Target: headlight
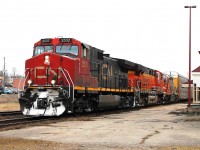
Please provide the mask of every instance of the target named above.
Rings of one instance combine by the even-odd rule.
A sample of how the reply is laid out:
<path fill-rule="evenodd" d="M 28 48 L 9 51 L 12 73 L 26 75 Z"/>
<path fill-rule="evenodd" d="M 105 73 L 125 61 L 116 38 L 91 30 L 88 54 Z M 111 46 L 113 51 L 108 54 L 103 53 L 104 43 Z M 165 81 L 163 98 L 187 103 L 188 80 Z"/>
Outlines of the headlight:
<path fill-rule="evenodd" d="M 27 81 L 29 85 L 32 83 L 32 80 L 30 79 Z"/>
<path fill-rule="evenodd" d="M 45 64 L 49 65 L 50 63 L 50 59 L 49 55 L 46 55 L 45 58 L 44 64 Z"/>
<path fill-rule="evenodd" d="M 51 84 L 53 84 L 53 86 L 56 82 L 56 80 L 51 80 Z"/>

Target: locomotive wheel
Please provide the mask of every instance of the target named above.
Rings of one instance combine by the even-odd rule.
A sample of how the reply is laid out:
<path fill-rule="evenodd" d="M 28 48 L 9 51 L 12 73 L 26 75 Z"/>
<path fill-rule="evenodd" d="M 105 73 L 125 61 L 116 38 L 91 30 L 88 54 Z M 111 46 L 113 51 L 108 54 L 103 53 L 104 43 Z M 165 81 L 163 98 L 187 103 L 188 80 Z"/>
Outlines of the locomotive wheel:
<path fill-rule="evenodd" d="M 128 101 L 128 107 L 126 108 L 130 108 L 133 107 L 133 101 L 134 101 L 132 97 L 127 97 Z"/>
<path fill-rule="evenodd" d="M 84 111 L 87 112 L 93 112 L 94 111 L 94 107 L 93 103 L 89 103 L 85 109 L 84 107 Z"/>
<path fill-rule="evenodd" d="M 84 112 L 83 108 L 79 107 L 75 107 L 74 110 L 75 113 L 83 113 Z"/>

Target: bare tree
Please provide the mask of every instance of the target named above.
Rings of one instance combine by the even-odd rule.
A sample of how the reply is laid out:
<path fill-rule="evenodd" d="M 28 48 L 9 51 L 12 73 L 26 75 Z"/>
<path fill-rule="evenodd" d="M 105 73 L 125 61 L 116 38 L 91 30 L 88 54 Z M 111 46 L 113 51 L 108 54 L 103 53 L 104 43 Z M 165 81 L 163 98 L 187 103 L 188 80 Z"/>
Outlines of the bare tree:
<path fill-rule="evenodd" d="M 13 78 L 17 77 L 16 76 L 16 67 L 11 68 L 13 69 Z"/>

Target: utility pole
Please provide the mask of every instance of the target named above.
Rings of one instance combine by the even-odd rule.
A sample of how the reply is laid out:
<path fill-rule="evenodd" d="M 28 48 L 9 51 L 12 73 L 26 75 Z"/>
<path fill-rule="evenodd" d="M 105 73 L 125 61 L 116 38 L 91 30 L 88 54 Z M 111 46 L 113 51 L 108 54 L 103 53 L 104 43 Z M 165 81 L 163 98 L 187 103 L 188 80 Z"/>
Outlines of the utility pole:
<path fill-rule="evenodd" d="M 5 64 L 5 58 L 4 56 L 4 60 L 3 71 L 3 87 L 5 87 L 5 81 L 6 77 L 5 73 L 6 69 Z"/>
<path fill-rule="evenodd" d="M 189 8 L 189 76 L 188 85 L 189 83 L 188 90 L 188 107 L 190 107 L 191 103 L 191 93 L 190 95 L 191 91 L 191 8 L 196 8 L 196 6 L 186 6 L 183 8 Z"/>

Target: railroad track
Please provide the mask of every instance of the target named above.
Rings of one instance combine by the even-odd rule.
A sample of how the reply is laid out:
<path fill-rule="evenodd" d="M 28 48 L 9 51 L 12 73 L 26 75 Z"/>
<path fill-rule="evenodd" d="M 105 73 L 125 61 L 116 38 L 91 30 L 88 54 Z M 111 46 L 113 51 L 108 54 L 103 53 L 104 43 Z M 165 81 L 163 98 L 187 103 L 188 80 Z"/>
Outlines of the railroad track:
<path fill-rule="evenodd" d="M 24 118 L 18 118 L 6 119 L 0 120 L 0 129 L 7 127 L 21 125 L 25 125 L 38 122 L 43 121 L 55 119 L 55 118 L 39 117 L 26 117 Z"/>
<path fill-rule="evenodd" d="M 0 112 L 0 115 L 6 115 L 10 114 L 14 116 L 13 114 L 21 114 L 20 117 L 16 118 L 17 117 L 10 119 L 6 118 L 0 119 L 0 130 L 4 130 L 15 129 L 15 127 L 20 128 L 29 125 L 29 126 L 33 125 L 38 122 L 38 124 L 39 122 L 42 126 L 45 121 L 51 121 L 47 123 L 49 123 L 53 122 L 66 121 L 70 120 L 70 118 L 74 118 L 77 120 L 87 119 L 90 120 L 89 118 L 103 115 L 107 115 L 114 114 L 118 113 L 131 111 L 140 109 L 144 109 L 154 107 L 164 106 L 162 105 L 155 105 L 157 106 L 151 105 L 153 106 L 141 107 L 137 108 L 121 109 L 106 110 L 102 111 L 100 110 L 96 112 L 82 113 L 69 114 L 68 116 L 50 117 L 30 117 L 26 117 L 22 115 L 23 114 L 18 111 L 11 112 Z M 169 104 L 163 104 L 166 105 L 171 105 Z"/>
<path fill-rule="evenodd" d="M 13 115 L 21 115 L 23 113 L 20 111 L 2 111 L 4 112 L 0 112 L 0 116 L 4 116 Z"/>

